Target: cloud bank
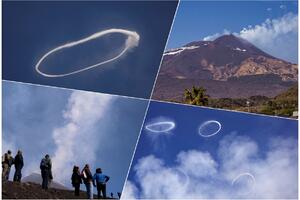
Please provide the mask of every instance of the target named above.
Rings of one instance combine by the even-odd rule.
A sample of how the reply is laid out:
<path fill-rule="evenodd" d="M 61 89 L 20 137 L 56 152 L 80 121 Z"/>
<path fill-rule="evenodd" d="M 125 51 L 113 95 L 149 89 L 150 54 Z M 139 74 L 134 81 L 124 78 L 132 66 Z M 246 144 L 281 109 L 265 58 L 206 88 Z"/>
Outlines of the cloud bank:
<path fill-rule="evenodd" d="M 258 25 L 253 26 L 249 26 L 234 34 L 247 40 L 255 45 L 259 48 L 273 56 L 295 63 L 298 63 L 298 15 L 292 13 L 288 13 L 277 19 L 267 19 L 262 23 Z M 225 29 L 222 33 L 217 33 L 203 38 L 203 40 L 213 40 L 222 35 L 225 35 L 231 32 Z"/>
<path fill-rule="evenodd" d="M 137 163 L 133 168 L 135 176 L 133 180 L 128 180 L 122 197 L 123 199 L 150 198 L 168 199 L 173 198 L 180 198 L 184 199 L 191 198 L 203 199 L 230 198 L 248 198 L 252 199 L 257 198 L 267 198 L 272 199 L 279 198 L 284 199 L 293 198 L 297 198 L 298 192 L 298 186 L 297 179 L 298 175 L 297 146 L 297 140 L 290 138 L 283 138 L 281 137 L 269 139 L 264 150 L 258 148 L 258 144 L 247 136 L 238 136 L 231 134 L 222 139 L 219 143 L 217 153 L 215 157 L 212 154 L 194 149 L 179 152 L 174 164 L 170 166 L 166 165 L 163 160 L 153 155 L 149 155 L 139 159 Z M 247 176 L 238 176 L 242 174 L 250 174 L 254 176 L 255 182 Z"/>

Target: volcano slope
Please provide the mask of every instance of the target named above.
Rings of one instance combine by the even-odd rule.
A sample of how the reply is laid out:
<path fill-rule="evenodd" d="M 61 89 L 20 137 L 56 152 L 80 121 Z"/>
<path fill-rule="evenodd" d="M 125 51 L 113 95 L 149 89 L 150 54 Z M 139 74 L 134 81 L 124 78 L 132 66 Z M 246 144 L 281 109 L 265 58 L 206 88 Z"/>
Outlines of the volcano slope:
<path fill-rule="evenodd" d="M 86 192 L 81 191 L 79 197 L 74 196 L 74 192 L 70 190 L 66 190 L 60 189 L 50 188 L 46 191 L 41 188 L 41 185 L 32 182 L 20 183 L 8 181 L 9 182 L 2 182 L 2 199 L 86 199 L 86 197 L 87 199 Z M 96 194 L 93 198 L 97 198 Z M 80 187 L 82 188 L 85 186 L 83 185 Z"/>

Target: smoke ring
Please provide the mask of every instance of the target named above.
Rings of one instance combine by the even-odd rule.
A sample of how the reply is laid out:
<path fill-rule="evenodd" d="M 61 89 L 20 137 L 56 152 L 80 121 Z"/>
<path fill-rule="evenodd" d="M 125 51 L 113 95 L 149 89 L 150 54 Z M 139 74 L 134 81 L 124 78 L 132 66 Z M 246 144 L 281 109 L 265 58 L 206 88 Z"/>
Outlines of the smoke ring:
<path fill-rule="evenodd" d="M 145 126 L 145 129 L 151 132 L 158 133 L 167 132 L 173 129 L 174 127 L 175 129 L 175 123 L 171 121 L 161 121 L 163 122 L 158 122 L 149 124 Z M 167 128 L 160 130 L 155 129 L 154 127 L 158 126 L 162 126 L 160 125 L 166 125 L 167 127 Z"/>
<path fill-rule="evenodd" d="M 256 181 L 255 178 L 251 173 L 247 172 L 246 173 L 242 173 L 237 176 L 233 179 L 231 185 L 232 183 L 232 187 L 236 182 L 237 180 L 244 176 L 250 177 L 253 183 L 253 185 L 251 189 L 252 190 L 248 192 L 251 193 L 254 189 Z"/>
<path fill-rule="evenodd" d="M 98 32 L 97 32 L 89 36 L 82 39 L 64 44 L 53 49 L 48 52 L 42 56 L 35 66 L 35 70 L 40 74 L 46 77 L 54 78 L 59 77 L 63 77 L 79 73 L 99 66 L 113 61 L 118 59 L 125 54 L 128 50 L 137 46 L 138 46 L 139 41 L 140 37 L 138 33 L 136 32 L 123 29 L 109 29 Z M 120 33 L 128 36 L 125 43 L 125 48 L 116 56 L 105 61 L 91 65 L 88 66 L 78 70 L 73 71 L 68 73 L 58 74 L 49 74 L 41 71 L 40 68 L 41 63 L 50 55 L 56 52 L 66 48 L 70 48 L 75 46 L 98 38 L 111 33 Z"/>
<path fill-rule="evenodd" d="M 221 123 L 215 120 L 208 120 L 201 124 L 198 130 L 199 135 L 203 137 L 210 137 L 215 135 L 220 131 L 222 126 L 221 127 Z M 206 135 L 202 133 L 201 129 L 202 129 L 209 124 L 212 124 L 210 123 L 214 123 L 218 125 L 218 130 L 210 134 Z"/>

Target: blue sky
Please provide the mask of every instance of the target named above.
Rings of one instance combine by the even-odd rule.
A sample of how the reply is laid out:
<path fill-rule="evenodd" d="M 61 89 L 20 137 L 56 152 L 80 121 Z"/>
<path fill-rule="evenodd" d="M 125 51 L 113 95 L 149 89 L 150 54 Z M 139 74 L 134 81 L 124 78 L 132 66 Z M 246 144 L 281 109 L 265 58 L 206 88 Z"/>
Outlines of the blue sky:
<path fill-rule="evenodd" d="M 129 182 L 126 188 L 126 195 L 133 197 L 156 198 L 246 198 L 297 198 L 297 169 L 298 165 L 297 144 L 297 120 L 285 119 L 203 108 L 155 102 L 151 102 L 143 130 L 141 134 L 129 176 Z M 241 173 L 252 173 L 256 180 L 255 190 L 246 195 L 242 191 L 249 189 L 244 185 L 239 185 L 241 194 L 232 191 L 231 181 Z M 210 120 L 217 120 L 221 125 L 221 130 L 215 135 L 211 137 L 201 137 L 198 133 L 199 126 Z M 175 128 L 167 133 L 152 133 L 144 127 L 159 121 L 170 121 L 176 124 Z M 190 185 L 183 186 L 186 178 L 185 174 L 190 178 Z M 210 127 L 207 131 L 216 130 L 216 127 Z M 241 181 L 249 181 L 246 176 Z M 181 175 L 175 176 L 179 169 Z M 277 177 L 272 178 L 274 172 Z"/>
<path fill-rule="evenodd" d="M 288 13 L 292 13 L 298 16 L 298 6 L 297 1 L 182 1 L 179 5 L 178 9 L 167 46 L 167 49 L 179 47 L 192 41 L 199 41 L 206 37 L 219 33 L 221 34 L 225 29 L 233 33 L 239 33 L 244 28 L 248 28 L 249 25 L 253 26 L 260 25 L 268 19 L 279 19 Z M 277 56 L 280 56 L 277 50 L 275 52 L 275 45 L 267 44 L 263 44 L 254 39 L 244 36 L 249 40 L 256 45 L 264 50 Z M 284 55 L 284 58 L 297 63 L 297 44 L 297 34 L 293 34 L 288 36 L 293 38 L 293 45 L 296 46 L 292 48 L 292 56 Z M 278 37 L 283 37 L 289 33 L 277 35 L 276 38 L 278 41 Z M 264 37 L 264 35 L 260 33 L 260 37 Z M 275 43 L 274 39 L 273 37 L 273 43 Z"/>
<path fill-rule="evenodd" d="M 134 148 L 141 126 L 147 105 L 147 101 L 126 98 L 101 94 L 86 92 L 36 86 L 32 85 L 3 81 L 3 141 L 2 152 L 12 149 L 14 156 L 17 149 L 22 149 L 24 156 L 25 164 L 23 171 L 23 177 L 35 172 L 39 173 L 39 163 L 41 158 L 47 153 L 52 157 L 53 165 L 54 180 L 71 187 L 70 181 L 73 165 L 78 165 L 82 169 L 85 163 L 89 163 L 93 172 L 97 167 L 101 167 L 105 173 L 111 177 L 110 183 L 108 185 L 108 192 L 120 192 L 122 189 Z M 14 175 L 12 170 L 11 177 Z"/>
<path fill-rule="evenodd" d="M 90 2 L 78 1 L 66 1 L 62 2 L 56 1 L 36 1 L 28 2 L 16 1 L 11 2 L 5 1 L 3 7 L 3 79 L 11 80 L 86 90 L 130 96 L 148 98 L 150 95 L 173 18 L 177 4 L 175 1 L 169 2 L 112 2 L 94 1 Z M 135 31 L 140 35 L 139 45 L 118 60 L 88 71 L 71 76 L 60 78 L 49 78 L 39 75 L 34 68 L 39 59 L 50 50 L 65 43 L 78 40 L 97 32 L 112 28 L 120 28 Z M 120 52 L 124 45 L 126 37 L 119 34 L 111 34 L 87 43 L 55 53 L 45 60 L 42 68 L 49 73 L 63 73 L 105 60 L 114 56 Z"/>

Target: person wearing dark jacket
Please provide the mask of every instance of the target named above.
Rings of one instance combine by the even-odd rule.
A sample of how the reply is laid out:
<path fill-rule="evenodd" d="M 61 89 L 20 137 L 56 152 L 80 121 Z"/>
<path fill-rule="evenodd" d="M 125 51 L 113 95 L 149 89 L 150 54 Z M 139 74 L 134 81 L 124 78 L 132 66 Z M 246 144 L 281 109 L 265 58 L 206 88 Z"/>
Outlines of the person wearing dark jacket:
<path fill-rule="evenodd" d="M 93 199 L 93 177 L 88 164 L 86 164 L 82 171 L 81 175 L 84 183 L 86 187 L 87 195 L 87 196 L 89 199 Z"/>
<path fill-rule="evenodd" d="M 8 149 L 7 154 L 6 152 L 2 158 L 2 180 L 7 181 L 9 180 L 9 176 L 11 167 L 14 163 L 14 159 L 11 154 L 11 151 L 9 150 Z"/>
<path fill-rule="evenodd" d="M 79 196 L 80 188 L 80 184 L 82 184 L 82 180 L 79 168 L 78 166 L 74 166 L 73 170 L 72 179 L 71 177 L 72 183 L 72 185 L 75 189 L 75 196 Z"/>
<path fill-rule="evenodd" d="M 102 198 L 101 193 L 102 192 L 104 200 L 106 197 L 106 183 L 109 181 L 110 177 L 103 174 L 102 175 L 102 170 L 103 169 L 99 168 L 97 170 L 96 168 L 96 173 L 94 174 L 93 179 L 94 186 L 98 187 L 97 188 L 98 199 Z M 96 185 L 95 183 L 96 181 Z"/>
<path fill-rule="evenodd" d="M 21 182 L 22 175 L 21 171 L 24 165 L 23 156 L 21 151 L 19 149 L 17 153 L 17 154 L 14 159 L 15 171 L 15 172 L 14 176 L 13 181 L 17 182 Z"/>
<path fill-rule="evenodd" d="M 42 180 L 42 189 L 48 190 L 46 189 L 48 189 L 48 185 L 51 180 L 53 179 L 52 174 L 52 170 L 51 172 L 52 167 L 52 163 L 49 155 L 47 154 L 41 161 L 40 165 Z"/>

